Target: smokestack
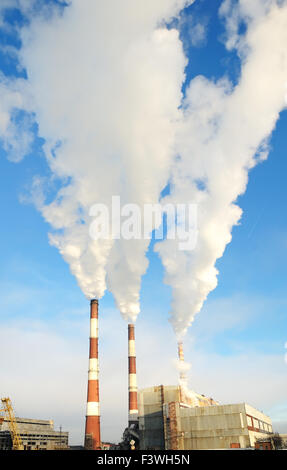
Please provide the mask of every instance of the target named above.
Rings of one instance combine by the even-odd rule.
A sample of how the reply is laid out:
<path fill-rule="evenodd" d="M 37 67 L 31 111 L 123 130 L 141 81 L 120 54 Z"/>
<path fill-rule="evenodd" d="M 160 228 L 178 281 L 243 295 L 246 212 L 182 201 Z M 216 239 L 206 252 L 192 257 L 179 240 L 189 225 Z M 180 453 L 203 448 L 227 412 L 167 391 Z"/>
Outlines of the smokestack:
<path fill-rule="evenodd" d="M 185 402 L 186 396 L 185 398 L 186 384 L 186 376 L 184 370 L 184 361 L 183 344 L 182 342 L 178 342 L 178 350 L 179 368 L 179 372 L 180 394 L 180 400 L 181 402 Z"/>
<path fill-rule="evenodd" d="M 184 357 L 183 348 L 183 344 L 182 342 L 178 342 L 178 356 L 180 363 L 180 381 L 182 381 L 186 380 L 186 376 L 184 372 Z"/>
<path fill-rule="evenodd" d="M 89 361 L 88 383 L 87 402 L 85 438 L 85 448 L 91 450 L 101 450 L 100 423 L 99 389 L 99 380 L 98 373 L 99 375 L 98 354 L 98 300 L 94 299 L 90 301 L 90 338 Z"/>
<path fill-rule="evenodd" d="M 129 382 L 129 427 L 133 424 L 138 424 L 138 411 L 137 390 L 136 367 L 135 339 L 135 326 L 132 324 L 128 324 L 128 355 L 129 371 L 128 369 L 129 376 L 128 380 Z"/>

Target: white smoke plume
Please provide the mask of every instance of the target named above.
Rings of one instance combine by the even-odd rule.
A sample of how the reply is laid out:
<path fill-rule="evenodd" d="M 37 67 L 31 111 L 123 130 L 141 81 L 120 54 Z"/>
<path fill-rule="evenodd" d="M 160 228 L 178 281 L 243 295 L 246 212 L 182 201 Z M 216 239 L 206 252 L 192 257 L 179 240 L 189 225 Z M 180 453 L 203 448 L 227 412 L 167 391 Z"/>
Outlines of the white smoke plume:
<path fill-rule="evenodd" d="M 185 387 L 186 389 L 187 387 L 187 374 L 191 367 L 191 363 L 184 360 L 174 359 L 173 361 L 173 365 L 178 372 L 179 374 L 180 381 L 180 385 Z"/>
<path fill-rule="evenodd" d="M 197 395 L 194 391 L 189 388 L 189 372 L 191 368 L 192 364 L 190 362 L 186 362 L 183 358 L 183 360 L 178 359 L 174 359 L 172 362 L 175 369 L 177 370 L 178 374 L 178 383 L 181 389 L 182 399 L 184 399 L 184 401 L 187 397 L 192 406 L 199 406 L 200 404 Z"/>
<path fill-rule="evenodd" d="M 229 49 L 236 48 L 242 60 L 242 72 L 238 83 L 235 87 L 225 78 L 216 82 L 199 75 L 191 82 L 184 97 L 182 122 L 176 137 L 176 149 L 179 156 L 173 168 L 170 195 L 165 199 L 173 203 L 185 203 L 189 201 L 198 204 L 198 241 L 194 251 L 178 251 L 176 241 L 166 240 L 156 246 L 166 271 L 165 281 L 172 287 L 173 296 L 171 314 L 171 321 L 178 338 L 182 338 L 210 292 L 216 287 L 218 272 L 215 265 L 217 260 L 223 255 L 226 245 L 232 240 L 232 229 L 240 220 L 242 211 L 236 202 L 239 196 L 245 192 L 248 179 L 248 171 L 268 155 L 268 139 L 276 124 L 280 112 L 286 105 L 285 101 L 287 77 L 287 3 L 270 0 L 241 0 L 237 3 L 227 0 L 222 3 L 220 12 L 227 25 L 226 45 Z M 239 28 L 244 20 L 248 29 L 245 34 L 239 34 Z"/>
<path fill-rule="evenodd" d="M 140 310 L 140 283 L 148 265 L 146 254 L 150 240 L 94 240 L 89 236 L 90 208 L 98 202 L 110 208 L 113 195 L 120 195 L 122 203 L 132 203 L 142 207 L 144 203 L 156 203 L 168 180 L 173 151 L 176 121 L 180 119 L 181 90 L 186 62 L 177 30 L 165 27 L 167 22 L 194 0 L 147 0 L 139 2 L 132 0 L 111 1 L 87 0 L 72 0 L 63 8 L 46 7 L 40 12 L 33 9 L 33 1 L 15 2 L 30 17 L 30 24 L 21 30 L 22 47 L 19 52 L 20 61 L 27 74 L 28 91 L 22 91 L 29 99 L 29 111 L 33 110 L 41 138 L 45 139 L 45 152 L 53 177 L 63 182 L 54 200 L 45 204 L 37 183 L 37 204 L 46 220 L 51 226 L 50 242 L 57 247 L 70 268 L 84 294 L 89 298 L 103 296 L 107 287 L 113 294 L 121 314 L 129 321 L 134 321 Z"/>
<path fill-rule="evenodd" d="M 26 113 L 22 116 L 20 122 L 18 119 L 17 112 L 22 109 L 28 107 L 23 94 L 23 89 L 25 88 L 25 84 L 23 80 L 9 79 L 0 73 L 0 139 L 1 137 L 3 147 L 9 160 L 15 162 L 19 162 L 30 150 L 31 145 L 33 141 L 33 135 L 31 130 L 32 122 L 30 114 Z"/>
<path fill-rule="evenodd" d="M 50 239 L 68 263 L 84 294 L 89 298 L 103 296 L 107 288 L 113 293 L 119 310 L 128 321 L 134 321 L 140 310 L 140 281 L 148 266 L 146 254 L 150 240 L 92 240 L 89 234 L 90 209 L 96 202 L 110 206 L 112 195 L 120 195 L 122 203 L 133 203 L 142 208 L 144 203 L 158 203 L 161 192 L 171 177 L 171 193 L 166 199 L 176 204 L 198 203 L 198 242 L 195 250 L 190 252 L 177 251 L 177 241 L 167 240 L 156 245 L 166 271 L 166 281 L 172 288 L 173 295 L 171 321 L 178 338 L 183 336 L 208 295 L 217 285 L 216 260 L 222 256 L 226 246 L 231 240 L 232 227 L 240 222 L 241 210 L 235 201 L 246 189 L 249 169 L 268 155 L 268 139 L 285 104 L 287 73 L 287 7 L 285 2 L 272 0 L 224 0 L 219 11 L 226 22 L 226 48 L 236 48 L 242 60 L 242 73 L 238 85 L 233 87 L 226 77 L 216 83 L 198 75 L 190 84 L 183 99 L 181 90 L 185 79 L 184 70 L 187 62 L 177 30 L 168 28 L 164 25 L 194 0 L 121 0 L 76 0 L 58 2 L 62 7 L 48 6 L 39 13 L 32 0 L 11 0 L 10 5 L 19 7 L 30 19 L 29 25 L 21 29 L 22 46 L 18 54 L 28 80 L 1 81 L 0 96 L 5 95 L 0 107 L 0 133 L 12 160 L 18 161 L 28 152 L 31 141 L 29 117 L 33 112 L 39 135 L 45 139 L 45 152 L 53 177 L 63 182 L 53 202 L 45 203 L 37 184 L 37 204 L 52 229 Z M 25 146 L 20 148 L 12 116 L 14 108 L 28 111 L 22 137 Z M 247 33 L 238 34 L 243 20 L 247 25 Z M 4 1 L 3 8 L 10 2 Z"/>

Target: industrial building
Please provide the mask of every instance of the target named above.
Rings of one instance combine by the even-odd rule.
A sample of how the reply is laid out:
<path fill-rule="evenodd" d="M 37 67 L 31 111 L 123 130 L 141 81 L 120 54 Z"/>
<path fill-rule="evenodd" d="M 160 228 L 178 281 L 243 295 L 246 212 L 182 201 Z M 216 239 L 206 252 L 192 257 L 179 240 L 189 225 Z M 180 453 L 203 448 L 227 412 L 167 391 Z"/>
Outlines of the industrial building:
<path fill-rule="evenodd" d="M 54 422 L 51 420 L 43 420 L 29 419 L 16 417 L 17 428 L 24 448 L 24 450 L 51 450 L 68 449 L 68 432 L 56 431 L 54 429 Z M 12 441 L 9 423 L 7 419 L 0 420 L 0 450 L 12 450 Z"/>
<path fill-rule="evenodd" d="M 122 441 L 118 444 L 105 443 L 101 440 L 98 345 L 99 334 L 98 329 L 98 300 L 93 298 L 90 302 L 90 327 L 86 419 L 84 449 L 89 450 L 101 450 L 114 449 L 131 450 L 135 449 L 146 450 L 195 450 L 249 448 L 271 449 L 273 432 L 271 419 L 260 411 L 245 403 L 223 405 L 211 398 L 188 389 L 185 372 L 186 368 L 182 343 L 178 342 L 178 353 L 179 385 L 169 386 L 162 385 L 148 388 L 138 391 L 137 384 L 135 331 L 135 324 L 128 324 L 128 352 L 127 356 L 128 374 L 127 390 L 129 399 L 127 425 L 124 431 Z M 1 398 L 3 408 L 0 412 L 5 413 L 0 419 L 0 450 L 51 450 L 68 449 L 68 432 L 55 431 L 53 421 L 16 418 L 9 398 Z"/>
<path fill-rule="evenodd" d="M 265 439 L 272 434 L 272 423 L 270 418 L 254 408 L 245 403 L 222 405 L 213 399 L 189 390 L 186 384 L 185 367 L 182 341 L 178 343 L 179 375 L 179 385 L 173 386 L 159 386 L 148 388 L 138 391 L 137 386 L 135 335 L 135 324 L 128 324 L 128 387 L 129 401 L 127 426 L 124 431 L 122 441 L 116 447 L 117 449 L 168 450 L 255 448 L 257 439 Z M 85 449 L 98 450 L 105 448 L 101 442 L 100 423 L 99 366 L 98 357 L 98 302 L 95 298 L 90 301 L 90 339 L 88 385 L 85 439 Z"/>
<path fill-rule="evenodd" d="M 254 408 L 244 403 L 238 404 L 220 405 L 212 399 L 184 390 L 179 386 L 158 386 L 141 390 L 138 395 L 139 405 L 139 420 L 140 446 L 141 450 L 154 449 L 192 450 L 200 449 L 254 448 L 256 440 L 272 434 L 272 423 L 270 418 Z"/>

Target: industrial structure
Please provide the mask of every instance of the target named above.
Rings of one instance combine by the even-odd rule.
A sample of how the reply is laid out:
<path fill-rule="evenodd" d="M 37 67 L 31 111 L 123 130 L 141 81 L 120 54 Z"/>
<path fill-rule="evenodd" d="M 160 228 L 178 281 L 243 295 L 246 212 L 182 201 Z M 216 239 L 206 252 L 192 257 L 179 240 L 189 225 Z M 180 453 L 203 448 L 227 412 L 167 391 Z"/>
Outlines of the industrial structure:
<path fill-rule="evenodd" d="M 101 450 L 100 417 L 99 386 L 99 372 L 98 349 L 98 300 L 92 299 L 90 302 L 90 333 L 89 356 L 88 386 L 87 401 L 85 435 L 85 448 L 89 450 Z"/>
<path fill-rule="evenodd" d="M 180 362 L 180 363 L 184 364 L 184 359 L 183 344 L 182 342 L 178 342 L 178 358 Z M 182 382 L 186 380 L 186 376 L 184 371 L 182 370 L 180 370 L 180 374 L 179 378 L 181 382 Z"/>
<path fill-rule="evenodd" d="M 173 386 L 158 386 L 144 389 L 138 392 L 137 385 L 135 334 L 135 324 L 128 324 L 128 424 L 124 431 L 122 441 L 115 447 L 123 450 L 138 449 L 146 450 L 151 449 L 169 449 L 178 450 L 240 448 L 255 447 L 256 440 L 272 435 L 272 424 L 270 418 L 252 407 L 244 403 L 238 404 L 222 405 L 213 399 L 188 389 L 186 380 L 183 347 L 182 343 L 178 342 L 179 376 L 179 385 Z M 98 339 L 98 300 L 94 299 L 90 301 L 90 339 L 88 385 L 85 437 L 85 449 L 98 450 L 105 448 L 101 442 L 100 423 Z"/>
<path fill-rule="evenodd" d="M 15 446 L 15 442 L 13 436 L 9 419 L 5 416 L 0 424 L 0 450 L 61 450 L 68 449 L 68 440 L 69 436 L 67 432 L 58 431 L 54 430 L 54 424 L 52 420 L 43 420 L 29 419 L 17 417 L 15 419 L 16 427 L 17 425 L 18 438 L 21 443 L 21 447 Z"/>
<path fill-rule="evenodd" d="M 100 450 L 105 447 L 101 440 L 100 413 L 99 376 L 99 363 L 98 344 L 99 332 L 98 323 L 99 315 L 98 300 L 93 298 L 90 302 L 90 331 L 89 354 L 89 367 L 88 376 L 87 399 L 85 435 L 85 439 L 84 446 L 86 450 Z M 139 448 L 138 420 L 138 405 L 137 400 L 138 392 L 137 388 L 136 367 L 135 338 L 135 326 L 129 323 L 128 328 L 128 388 L 129 398 L 128 425 L 123 434 L 123 438 L 119 448 L 124 449 Z"/>
<path fill-rule="evenodd" d="M 272 438 L 273 434 L 271 418 L 245 403 L 233 404 L 220 404 L 212 398 L 195 392 L 187 387 L 186 372 L 182 342 L 178 342 L 179 376 L 179 385 L 167 386 L 163 385 L 151 387 L 138 391 L 137 382 L 135 335 L 135 324 L 128 324 L 128 418 L 121 442 L 117 445 L 101 442 L 100 415 L 98 333 L 98 300 L 93 298 L 90 302 L 90 324 L 89 357 L 85 435 L 84 449 L 89 450 L 120 449 L 125 450 L 139 449 L 144 450 L 177 450 L 247 448 L 272 448 Z M 0 417 L 0 450 L 43 450 L 68 449 L 68 432 L 55 431 L 53 421 L 16 418 L 9 398 L 2 398 L 2 407 Z"/>
<path fill-rule="evenodd" d="M 20 436 L 17 423 L 12 405 L 10 398 L 6 397 L 7 398 L 1 398 L 2 405 L 3 407 L 0 411 L 1 412 L 5 414 L 0 418 L 0 424 L 1 426 L 4 421 L 6 415 L 6 422 L 8 422 L 9 430 L 10 431 L 11 445 L 14 450 L 22 450 L 24 449 L 21 437 Z"/>
<path fill-rule="evenodd" d="M 128 327 L 128 370 L 129 384 L 128 388 L 129 392 L 129 427 L 133 425 L 138 425 L 138 406 L 137 397 L 138 391 L 137 387 L 136 364 L 135 341 L 135 328 L 133 324 L 129 324 Z"/>
<path fill-rule="evenodd" d="M 210 449 L 243 448 L 254 447 L 257 439 L 268 436 L 272 433 L 272 423 L 270 418 L 254 408 L 244 403 L 240 404 L 220 405 L 204 397 L 193 392 L 183 394 L 180 386 L 158 386 L 139 390 L 139 415 L 140 449 L 170 449 L 177 450 Z"/>
<path fill-rule="evenodd" d="M 188 389 L 185 373 L 183 346 L 179 341 L 178 346 L 178 354 L 180 374 L 178 386 L 160 386 L 143 389 L 138 393 L 139 411 L 139 427 L 140 449 L 184 450 L 203 449 L 254 448 L 257 440 L 272 435 L 272 424 L 270 418 L 252 407 L 244 403 L 240 404 L 221 405 L 212 398 L 197 393 Z"/>
<path fill-rule="evenodd" d="M 128 406 L 128 425 L 123 434 L 122 440 L 118 447 L 123 450 L 130 450 L 139 448 L 139 434 L 138 411 L 138 391 L 137 387 L 136 364 L 135 334 L 135 324 L 129 324 L 128 327 L 128 391 L 129 395 Z"/>

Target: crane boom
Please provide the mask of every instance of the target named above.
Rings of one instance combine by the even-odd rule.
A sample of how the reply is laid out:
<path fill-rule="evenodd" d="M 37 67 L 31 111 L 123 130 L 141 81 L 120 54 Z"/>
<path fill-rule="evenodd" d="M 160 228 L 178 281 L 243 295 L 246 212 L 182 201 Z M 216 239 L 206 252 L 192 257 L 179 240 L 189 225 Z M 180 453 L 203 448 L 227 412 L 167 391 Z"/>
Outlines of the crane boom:
<path fill-rule="evenodd" d="M 11 435 L 12 440 L 13 450 L 23 450 L 24 448 L 21 437 L 18 430 L 18 427 L 14 412 L 10 398 L 1 398 L 2 403 L 4 407 L 4 408 L 0 410 L 1 411 L 5 413 L 6 418 L 8 422 L 9 428 Z"/>

